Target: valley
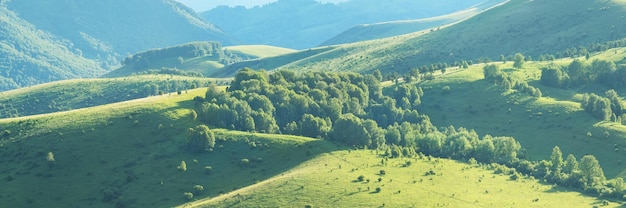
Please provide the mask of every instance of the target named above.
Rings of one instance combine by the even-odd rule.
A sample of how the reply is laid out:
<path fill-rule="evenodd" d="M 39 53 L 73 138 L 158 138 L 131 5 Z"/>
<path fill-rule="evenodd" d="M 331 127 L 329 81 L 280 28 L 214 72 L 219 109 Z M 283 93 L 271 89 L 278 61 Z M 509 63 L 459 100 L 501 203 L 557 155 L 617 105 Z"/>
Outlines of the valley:
<path fill-rule="evenodd" d="M 29 1 L 0 0 L 0 72 L 0 207 L 625 207 L 626 199 L 626 41 L 623 14 L 626 4 L 622 1 L 553 0 L 468 1 L 448 8 L 454 1 L 430 2 L 395 0 L 377 4 L 351 1 L 334 4 L 304 0 L 297 2 L 280 1 L 257 7 L 219 7 L 201 14 L 174 0 L 134 2 L 124 6 L 115 0 L 111 4 L 67 1 L 37 5 L 41 13 L 28 8 Z M 310 15 L 321 9 L 330 14 L 343 13 L 345 21 L 330 23 L 324 15 Z M 425 10 L 416 17 L 406 14 Z"/>

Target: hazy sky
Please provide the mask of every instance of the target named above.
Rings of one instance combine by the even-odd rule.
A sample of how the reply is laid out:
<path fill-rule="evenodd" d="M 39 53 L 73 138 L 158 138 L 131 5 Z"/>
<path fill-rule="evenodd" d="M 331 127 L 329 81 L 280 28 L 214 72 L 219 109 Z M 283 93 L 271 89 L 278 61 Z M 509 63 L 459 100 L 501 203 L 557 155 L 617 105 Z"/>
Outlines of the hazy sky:
<path fill-rule="evenodd" d="M 198 12 L 206 11 L 220 5 L 224 5 L 233 6 L 242 5 L 248 7 L 259 5 L 263 5 L 268 3 L 278 1 L 276 0 L 175 0 L 187 5 L 192 8 Z M 346 0 L 318 0 L 321 2 L 333 2 L 333 3 L 337 2 L 348 1 Z"/>

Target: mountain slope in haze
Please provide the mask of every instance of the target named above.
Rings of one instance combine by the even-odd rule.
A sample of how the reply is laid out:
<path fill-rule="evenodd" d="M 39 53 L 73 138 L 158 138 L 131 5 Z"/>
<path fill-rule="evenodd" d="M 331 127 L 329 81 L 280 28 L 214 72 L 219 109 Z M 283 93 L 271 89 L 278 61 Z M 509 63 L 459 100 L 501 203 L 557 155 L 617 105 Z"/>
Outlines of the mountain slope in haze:
<path fill-rule="evenodd" d="M 233 43 L 231 38 L 218 28 L 202 19 L 192 10 L 174 1 L 169 0 L 151 1 L 147 0 L 133 1 L 72 1 L 68 0 L 54 1 L 16 0 L 0 2 L 2 34 L 0 32 L 0 70 L 0 83 L 0 91 L 58 80 L 83 77 L 94 77 L 102 75 L 113 66 L 118 66 L 120 61 L 127 55 L 153 48 L 163 47 L 195 41 L 209 40 L 220 41 L 225 44 Z"/>
<path fill-rule="evenodd" d="M 33 25 L 18 17 L 16 13 L 6 8 L 4 4 L 0 2 L 0 91 L 3 91 L 20 87 L 33 85 L 56 80 L 68 79 L 82 77 L 91 77 L 102 74 L 106 71 L 95 61 L 81 57 L 72 46 L 70 42 L 38 29 Z"/>
<path fill-rule="evenodd" d="M 353 27 L 322 43 L 321 46 L 330 45 L 342 44 L 383 38 L 406 34 L 432 28 L 432 29 L 468 18 L 477 14 L 490 7 L 502 2 L 501 0 L 488 0 L 490 1 L 485 1 L 463 10 L 441 16 L 412 20 L 403 20 L 360 25 Z"/>
<path fill-rule="evenodd" d="M 509 56 L 519 52 L 536 59 L 543 54 L 563 55 L 562 51 L 569 50 L 584 55 L 585 51 L 597 50 L 614 46 L 607 41 L 623 40 L 626 36 L 626 26 L 623 15 L 626 11 L 626 3 L 619 1 L 587 1 L 581 0 L 571 1 L 563 0 L 541 1 L 512 0 L 503 5 L 493 8 L 462 22 L 430 32 L 421 32 L 387 38 L 342 45 L 332 46 L 325 53 L 302 57 L 292 53 L 292 57 L 280 57 L 289 61 L 265 70 L 280 69 L 354 71 L 371 71 L 378 69 L 385 73 L 406 72 L 412 69 L 436 63 L 450 63 L 465 60 L 475 60 L 485 57 L 498 61 L 500 55 Z M 240 63 L 237 67 L 251 67 L 262 66 L 266 63 L 274 63 L 277 57 L 250 63 Z M 567 9 L 562 9 L 564 5 L 568 5 Z"/>
<path fill-rule="evenodd" d="M 21 17 L 41 29 L 71 41 L 86 57 L 102 59 L 115 58 L 115 53 L 123 56 L 145 50 L 196 41 L 205 40 L 219 41 L 225 44 L 231 44 L 232 40 L 217 27 L 203 20 L 191 9 L 181 4 L 171 0 L 148 0 L 126 1 L 119 0 L 101 1 L 73 1 L 69 0 L 53 1 L 21 0 L 15 0 L 7 3 L 8 8 L 16 12 Z"/>
<path fill-rule="evenodd" d="M 202 13 L 207 20 L 219 26 L 245 44 L 263 44 L 298 49 L 314 47 L 336 35 L 356 25 L 398 20 L 419 19 L 447 14 L 468 8 L 482 1 L 478 0 L 460 1 L 448 0 L 442 1 L 412 0 L 394 0 L 390 1 L 360 0 L 349 1 L 337 4 L 323 4 L 313 0 L 280 0 L 280 1 L 262 6 L 248 9 L 244 7 L 218 7 Z"/>

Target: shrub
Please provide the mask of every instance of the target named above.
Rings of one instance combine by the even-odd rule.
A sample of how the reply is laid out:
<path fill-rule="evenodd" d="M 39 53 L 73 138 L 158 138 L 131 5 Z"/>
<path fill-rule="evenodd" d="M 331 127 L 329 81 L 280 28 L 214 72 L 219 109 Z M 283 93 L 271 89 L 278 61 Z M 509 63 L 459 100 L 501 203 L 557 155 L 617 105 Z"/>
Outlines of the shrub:
<path fill-rule="evenodd" d="M 199 125 L 194 128 L 190 128 L 188 131 L 188 141 L 187 146 L 190 151 L 195 152 L 200 152 L 205 150 L 208 148 L 213 148 L 215 144 L 215 138 L 213 132 L 205 125 Z"/>
<path fill-rule="evenodd" d="M 365 176 L 361 175 L 357 177 L 357 180 L 361 182 L 364 181 L 364 177 Z"/>
<path fill-rule="evenodd" d="M 184 173 L 187 169 L 186 163 L 183 159 L 183 162 L 182 160 L 179 166 L 177 166 L 177 169 L 183 171 Z"/>
<path fill-rule="evenodd" d="M 378 193 L 382 191 L 383 190 L 379 187 L 378 186 L 375 190 L 376 193 Z"/>
<path fill-rule="evenodd" d="M 48 162 L 53 163 L 51 162 L 55 162 L 54 154 L 52 152 L 48 152 L 47 154 L 47 158 L 46 158 Z"/>
<path fill-rule="evenodd" d="M 192 195 L 194 194 L 190 192 L 186 192 L 185 191 L 184 196 L 187 200 L 192 200 L 194 195 Z"/>
<path fill-rule="evenodd" d="M 245 158 L 243 159 L 241 159 L 240 164 L 245 167 L 249 166 L 250 162 L 249 159 Z"/>
<path fill-rule="evenodd" d="M 204 187 L 201 185 L 195 185 L 194 187 L 195 193 L 199 194 L 200 193 L 204 191 Z"/>

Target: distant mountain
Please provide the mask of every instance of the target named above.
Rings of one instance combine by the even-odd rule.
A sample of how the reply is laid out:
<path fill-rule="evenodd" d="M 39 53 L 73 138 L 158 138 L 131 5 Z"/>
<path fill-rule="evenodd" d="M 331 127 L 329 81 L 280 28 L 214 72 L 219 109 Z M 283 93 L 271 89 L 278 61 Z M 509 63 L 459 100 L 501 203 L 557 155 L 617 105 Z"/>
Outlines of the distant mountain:
<path fill-rule="evenodd" d="M 23 0 L 2 0 L 0 4 L 2 8 L 2 27 L 7 29 L 2 30 L 2 58 L 14 57 L 12 61 L 2 61 L 0 67 L 10 69 L 0 71 L 0 90 L 4 90 L 56 80 L 78 77 L 93 77 L 101 75 L 113 66 L 117 66 L 124 57 L 137 52 L 195 41 L 218 41 L 224 44 L 233 44 L 233 40 L 220 29 L 202 19 L 191 9 L 172 0 L 141 0 L 125 1 L 121 0 L 91 1 L 60 0 L 52 1 Z M 56 57 L 42 59 L 41 57 Z"/>
<path fill-rule="evenodd" d="M 249 67 L 256 69 L 263 68 L 267 70 L 280 69 L 352 71 L 366 72 L 378 69 L 385 73 L 399 72 L 403 73 L 415 68 L 438 63 L 452 64 L 464 60 L 476 62 L 480 59 L 500 60 L 500 55 L 509 56 L 519 52 L 528 58 L 537 59 L 542 55 L 553 55 L 557 57 L 584 56 L 587 51 L 597 51 L 612 47 L 623 45 L 626 37 L 626 25 L 623 20 L 626 12 L 626 3 L 618 1 L 554 0 L 511 0 L 502 5 L 483 12 L 462 22 L 435 30 L 349 44 L 324 47 L 312 51 L 323 51 L 323 53 L 310 53 L 306 51 L 286 55 L 290 57 L 272 57 L 262 60 L 238 63 L 224 69 L 230 75 L 236 68 Z"/>
<path fill-rule="evenodd" d="M 33 85 L 56 80 L 93 76 L 106 72 L 96 61 L 87 59 L 80 56 L 75 49 L 72 48 L 70 41 L 62 39 L 38 29 L 31 24 L 18 17 L 13 11 L 9 10 L 0 2 L 0 91 L 3 91 L 20 87 Z"/>
<path fill-rule="evenodd" d="M 385 1 L 375 0 L 355 0 L 337 4 L 324 4 L 314 0 L 281 0 L 263 6 L 247 9 L 243 7 L 218 7 L 202 13 L 207 20 L 219 26 L 245 44 L 265 44 L 297 49 L 311 48 L 356 25 L 398 20 L 410 20 L 438 16 L 451 13 L 468 8 L 485 0 L 441 0 L 437 1 L 425 0 L 389 0 Z"/>
<path fill-rule="evenodd" d="M 105 59 L 114 52 L 124 56 L 153 48 L 164 47 L 193 41 L 206 40 L 220 41 L 224 44 L 232 44 L 232 40 L 217 27 L 203 20 L 191 9 L 173 0 L 140 0 L 126 1 L 122 0 L 90 1 L 59 0 L 55 1 L 24 0 L 15 0 L 8 3 L 9 9 L 17 12 L 19 16 L 35 25 L 36 27 L 73 42 L 75 47 L 82 50 L 84 57 Z"/>
<path fill-rule="evenodd" d="M 428 29 L 436 29 L 444 25 L 460 21 L 475 15 L 489 8 L 502 2 L 502 0 L 487 0 L 460 11 L 440 16 L 411 20 L 401 20 L 369 24 L 364 24 L 355 26 L 320 44 L 322 46 L 357 42 L 361 41 L 378 39 L 416 32 Z"/>

